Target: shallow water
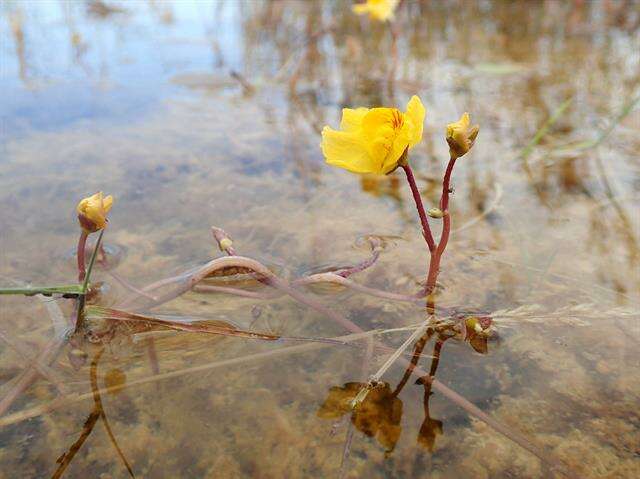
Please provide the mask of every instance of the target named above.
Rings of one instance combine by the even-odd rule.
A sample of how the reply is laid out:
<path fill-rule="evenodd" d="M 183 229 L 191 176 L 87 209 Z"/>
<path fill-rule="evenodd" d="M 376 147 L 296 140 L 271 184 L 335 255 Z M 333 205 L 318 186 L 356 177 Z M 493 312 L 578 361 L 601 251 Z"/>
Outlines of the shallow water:
<path fill-rule="evenodd" d="M 494 317 L 494 333 L 487 345 L 455 337 L 444 340 L 436 378 L 579 477 L 637 477 L 640 473 L 639 356 L 640 252 L 640 54 L 640 5 L 636 2 L 423 2 L 404 2 L 397 14 L 397 60 L 390 27 L 351 14 L 349 2 L 124 2 L 99 3 L 3 2 L 1 22 L 2 154 L 0 164 L 0 285 L 71 283 L 75 276 L 72 254 L 79 233 L 73 210 L 77 200 L 100 189 L 116 197 L 104 241 L 119 259 L 113 270 L 96 269 L 94 280 L 104 283 L 99 305 L 118 308 L 132 294 L 117 277 L 138 288 L 221 256 L 208 230 L 213 224 L 228 231 L 239 254 L 258 259 L 286 279 L 368 258 L 362 237 L 383 236 L 387 243 L 376 265 L 352 277 L 359 284 L 405 294 L 416 293 L 425 273 L 427 256 L 410 194 L 399 171 L 385 178 L 362 178 L 325 165 L 319 147 L 322 125 L 338 126 L 342 106 L 404 105 L 416 93 L 428 107 L 424 139 L 410 157 L 427 204 L 436 204 L 447 153 L 443 127 L 467 110 L 482 128 L 475 146 L 456 166 L 451 204 L 454 231 L 439 276 L 438 317 L 477 311 Z M 50 368 L 64 390 L 39 377 L 0 419 L 0 477 L 52 477 L 59 459 L 80 437 L 96 409 L 90 378 L 93 370 L 112 432 L 136 477 L 340 477 L 361 477 L 562 477 L 534 455 L 413 377 L 397 390 L 406 368 L 396 362 L 350 422 L 348 400 L 389 357 L 389 350 L 369 350 L 367 337 L 342 345 L 284 340 L 271 341 L 188 332 L 145 332 L 125 328 L 104 345 L 66 345 Z M 150 314 L 221 321 L 245 329 L 287 337 L 328 338 L 351 334 L 328 317 L 286 297 L 262 300 L 192 291 L 152 310 Z M 426 317 L 424 305 L 387 300 L 324 285 L 304 292 L 348 319 L 396 348 L 412 331 L 385 331 L 417 324 Z M 54 336 L 50 315 L 56 304 L 69 317 L 71 301 L 3 296 L 0 300 L 1 333 L 34 354 Z M 66 469 L 64 477 L 127 477 L 127 472 L 100 418 Z M 3 341 L 0 347 L 0 399 L 11 392 L 28 360 Z M 267 288 L 243 278 L 225 285 L 267 293 Z M 426 345 L 420 367 L 429 371 L 436 335 Z M 85 363 L 73 361 L 78 348 L 88 353 Z"/>

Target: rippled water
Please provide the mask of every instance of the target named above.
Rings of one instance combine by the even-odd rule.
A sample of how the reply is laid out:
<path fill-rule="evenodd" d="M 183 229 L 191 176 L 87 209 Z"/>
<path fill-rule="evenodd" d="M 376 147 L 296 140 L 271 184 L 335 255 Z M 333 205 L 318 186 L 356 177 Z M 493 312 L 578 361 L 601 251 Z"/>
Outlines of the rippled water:
<path fill-rule="evenodd" d="M 129 476 L 104 420 L 136 477 L 552 477 L 555 460 L 573 477 L 637 477 L 640 473 L 640 363 L 640 242 L 640 5 L 636 2 L 402 2 L 392 27 L 353 15 L 349 2 L 157 2 L 4 2 L 1 11 L 0 285 L 71 283 L 75 278 L 73 252 L 79 234 L 73 208 L 79 199 L 100 189 L 116 197 L 105 239 L 113 269 L 98 268 L 94 280 L 103 284 L 98 305 L 120 308 L 135 289 L 220 257 L 209 227 L 224 227 L 239 254 L 255 258 L 286 279 L 357 263 L 367 258 L 366 236 L 383 237 L 385 246 L 376 265 L 351 277 L 364 286 L 407 295 L 417 293 L 428 260 L 409 190 L 399 172 L 386 177 L 359 177 L 325 165 L 319 147 L 322 125 L 338 126 L 343 106 L 405 105 L 410 96 L 418 93 L 427 107 L 424 139 L 410 158 L 428 206 L 437 203 L 447 152 L 443 127 L 467 110 L 482 128 L 474 149 L 456 165 L 452 200 L 453 234 L 443 262 L 437 301 L 439 318 L 466 318 L 471 312 L 494 317 L 494 334 L 488 341 L 452 335 L 446 327 L 422 337 L 420 366 L 499 423 L 497 431 L 450 400 L 446 393 L 405 374 L 403 361 L 394 363 L 354 415 L 348 403 L 389 356 L 391 349 L 372 348 L 372 335 L 348 339 L 348 344 L 219 336 L 195 332 L 146 331 L 129 325 L 99 344 L 72 340 L 0 418 L 0 477 L 50 477 L 71 456 L 63 477 L 125 477 Z M 191 291 L 150 311 L 138 298 L 137 310 L 175 320 L 197 318 L 275 336 L 331 339 L 351 333 L 326 315 L 285 296 L 264 299 Z M 55 335 L 50 317 L 72 314 L 71 300 L 4 296 L 0 300 L 0 402 L 13 394 L 31 360 Z M 424 305 L 378 298 L 351 289 L 322 285 L 300 291 L 395 349 L 426 316 Z M 215 278 L 207 282 L 268 295 L 271 290 L 247 276 Z"/>

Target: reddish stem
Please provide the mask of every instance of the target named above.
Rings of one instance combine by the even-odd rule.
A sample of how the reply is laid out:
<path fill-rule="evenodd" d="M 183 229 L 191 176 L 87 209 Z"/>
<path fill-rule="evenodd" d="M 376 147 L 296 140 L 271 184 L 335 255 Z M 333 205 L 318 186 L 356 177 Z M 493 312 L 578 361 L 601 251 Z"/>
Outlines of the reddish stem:
<path fill-rule="evenodd" d="M 361 272 L 365 270 L 374 264 L 378 259 L 380 255 L 380 250 L 374 247 L 372 252 L 372 256 L 358 264 L 350 267 L 339 270 L 334 271 L 334 274 L 347 278 L 353 274 Z"/>
<path fill-rule="evenodd" d="M 447 166 L 443 180 L 443 188 L 440 203 L 440 208 L 444 214 L 443 219 L 443 224 L 441 236 L 438 244 L 434 251 L 431 252 L 431 257 L 427 279 L 426 292 L 428 294 L 432 293 L 435 287 L 440 267 L 440 261 L 448 243 L 451 229 L 451 218 L 448 210 L 450 191 L 450 184 L 452 172 L 457 158 L 450 158 L 449 162 Z"/>
<path fill-rule="evenodd" d="M 85 265 L 85 254 L 86 242 L 88 237 L 88 233 L 83 229 L 79 238 L 77 249 L 77 256 L 78 276 L 78 280 L 81 284 L 84 280 L 86 272 Z"/>
<path fill-rule="evenodd" d="M 418 190 L 412 170 L 409 163 L 402 165 L 402 167 L 406 174 L 418 212 L 421 222 L 423 230 L 423 235 L 427 243 L 430 252 L 434 251 L 436 247 L 428 222 L 419 190 Z"/>
<path fill-rule="evenodd" d="M 457 158 L 450 158 L 449 162 L 447 166 L 443 181 L 443 189 L 441 198 L 440 203 L 440 209 L 444 212 L 448 209 L 450 189 L 450 183 L 451 175 Z"/>
<path fill-rule="evenodd" d="M 432 252 L 429 265 L 429 269 L 427 277 L 427 281 L 425 289 L 425 293 L 428 295 L 432 293 L 435 288 L 436 283 L 439 270 L 440 260 L 440 256 L 437 251 Z"/>

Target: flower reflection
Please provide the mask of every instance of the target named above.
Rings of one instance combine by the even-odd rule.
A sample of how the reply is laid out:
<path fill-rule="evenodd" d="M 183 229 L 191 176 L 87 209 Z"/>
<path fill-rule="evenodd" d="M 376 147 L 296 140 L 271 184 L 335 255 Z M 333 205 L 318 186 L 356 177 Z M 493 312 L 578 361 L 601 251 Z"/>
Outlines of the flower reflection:
<path fill-rule="evenodd" d="M 401 421 L 403 410 L 403 403 L 399 396 L 411 377 L 417 373 L 423 375 L 414 383 L 424 387 L 423 403 L 424 417 L 416 438 L 417 444 L 430 452 L 434 450 L 437 437 L 443 434 L 444 428 L 442 421 L 431 417 L 429 403 L 432 393 L 432 382 L 437 372 L 443 347 L 446 341 L 453 339 L 469 342 L 474 350 L 483 354 L 487 352 L 487 341 L 491 334 L 492 319 L 488 316 L 459 314 L 427 329 L 414 345 L 411 360 L 396 387 L 392 390 L 389 383 L 380 383 L 348 382 L 341 387 L 337 386 L 331 387 L 327 396 L 317 413 L 318 417 L 328 419 L 337 419 L 351 413 L 351 422 L 356 429 L 370 437 L 375 437 L 379 444 L 389 453 L 393 451 L 401 435 Z M 428 372 L 418 368 L 418 362 L 423 357 L 423 351 L 432 338 L 434 339 L 431 361 Z M 354 409 L 356 397 L 363 398 Z"/>
<path fill-rule="evenodd" d="M 371 388 L 363 401 L 351 414 L 351 421 L 358 430 L 370 437 L 375 437 L 380 444 L 389 452 L 393 451 L 400 436 L 401 430 L 400 422 L 402 415 L 403 403 L 391 389 L 389 383 L 380 383 Z M 366 383 L 354 382 L 348 382 L 342 387 L 335 386 L 330 389 L 327 397 L 317 413 L 319 418 L 336 419 L 352 411 L 351 403 L 362 389 L 369 387 Z"/>
<path fill-rule="evenodd" d="M 397 200 L 401 200 L 401 196 L 399 191 L 400 181 L 397 176 L 383 176 L 372 174 L 363 174 L 360 178 L 360 182 L 361 190 L 370 194 L 376 197 L 387 196 Z"/>
<path fill-rule="evenodd" d="M 370 18 L 381 21 L 385 21 L 393 19 L 395 10 L 399 3 L 399 0 L 366 0 L 366 2 L 353 5 L 353 12 L 359 15 L 365 14 L 369 14 Z"/>
<path fill-rule="evenodd" d="M 425 417 L 418 434 L 417 440 L 418 444 L 426 449 L 430 452 L 433 452 L 435 445 L 436 437 L 443 433 L 443 425 L 442 421 L 433 419 L 430 416 L 428 408 L 428 399 L 425 406 Z"/>
<path fill-rule="evenodd" d="M 488 351 L 488 340 L 491 334 L 491 327 L 492 321 L 490 317 L 482 316 L 470 316 L 465 319 L 464 324 L 465 331 L 463 331 L 464 337 L 469 343 L 475 351 L 481 354 L 486 354 Z"/>

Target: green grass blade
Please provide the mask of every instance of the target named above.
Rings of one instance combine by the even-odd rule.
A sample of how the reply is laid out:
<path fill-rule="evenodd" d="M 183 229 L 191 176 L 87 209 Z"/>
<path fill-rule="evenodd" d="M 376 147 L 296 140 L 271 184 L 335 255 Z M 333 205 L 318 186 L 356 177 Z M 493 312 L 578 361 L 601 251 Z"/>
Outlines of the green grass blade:
<path fill-rule="evenodd" d="M 58 286 L 32 286 L 20 288 L 0 288 L 0 295 L 33 295 L 37 294 L 50 295 L 54 294 L 71 295 L 69 294 L 79 295 L 84 294 L 81 285 L 60 285 Z"/>
<path fill-rule="evenodd" d="M 526 160 L 535 148 L 550 129 L 564 113 L 572 103 L 573 99 L 572 96 L 566 100 L 555 110 L 551 116 L 536 133 L 533 138 L 525 147 L 519 155 L 521 159 Z"/>

